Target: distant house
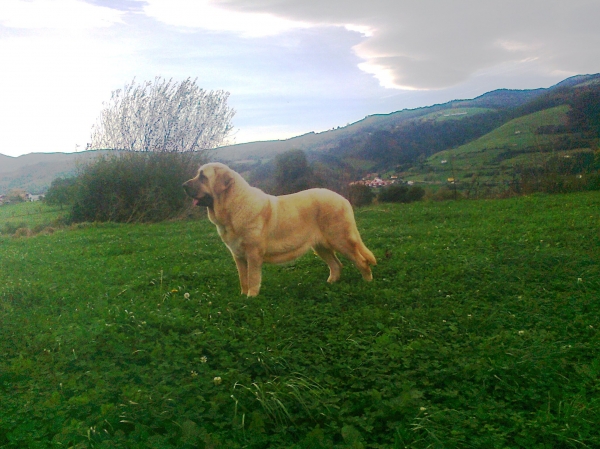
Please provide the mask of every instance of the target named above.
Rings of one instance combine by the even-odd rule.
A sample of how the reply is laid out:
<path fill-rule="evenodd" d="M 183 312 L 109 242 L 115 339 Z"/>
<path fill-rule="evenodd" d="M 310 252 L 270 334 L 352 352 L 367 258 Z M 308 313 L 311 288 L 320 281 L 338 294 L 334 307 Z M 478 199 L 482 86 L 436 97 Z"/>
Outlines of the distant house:
<path fill-rule="evenodd" d="M 26 200 L 32 202 L 34 202 L 39 201 L 44 199 L 45 195 L 41 194 L 33 195 L 35 194 L 26 193 Z"/>
<path fill-rule="evenodd" d="M 375 178 L 374 180 L 370 181 L 370 187 L 381 187 L 386 185 L 390 183 L 379 178 Z"/>

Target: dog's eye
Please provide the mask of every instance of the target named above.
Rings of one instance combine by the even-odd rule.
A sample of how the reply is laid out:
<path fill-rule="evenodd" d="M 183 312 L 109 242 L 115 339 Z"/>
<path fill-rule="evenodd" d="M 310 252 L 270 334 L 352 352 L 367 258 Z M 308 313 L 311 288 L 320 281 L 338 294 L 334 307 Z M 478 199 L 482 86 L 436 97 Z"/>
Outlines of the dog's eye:
<path fill-rule="evenodd" d="M 204 175 L 203 171 L 200 171 L 199 176 L 199 181 L 201 182 L 205 182 L 207 179 L 208 178 Z"/>

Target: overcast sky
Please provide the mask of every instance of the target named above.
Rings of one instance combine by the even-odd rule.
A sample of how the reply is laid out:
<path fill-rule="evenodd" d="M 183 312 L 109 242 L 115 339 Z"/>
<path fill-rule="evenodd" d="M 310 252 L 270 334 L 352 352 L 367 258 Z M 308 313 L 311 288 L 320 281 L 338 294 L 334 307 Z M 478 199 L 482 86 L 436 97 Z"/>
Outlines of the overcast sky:
<path fill-rule="evenodd" d="M 600 0 L 178 0 L 0 0 L 0 153 L 13 156 L 33 152 L 71 152 L 85 147 L 99 112 L 113 90 L 121 88 L 135 77 L 139 82 L 159 76 L 176 79 L 197 78 L 200 87 L 230 91 L 229 104 L 237 111 L 233 121 L 235 129 L 229 140 L 233 143 L 286 138 L 312 131 L 319 132 L 356 121 L 373 114 L 431 105 L 459 98 L 471 98 L 498 88 L 522 89 L 548 87 L 574 74 L 600 73 Z"/>

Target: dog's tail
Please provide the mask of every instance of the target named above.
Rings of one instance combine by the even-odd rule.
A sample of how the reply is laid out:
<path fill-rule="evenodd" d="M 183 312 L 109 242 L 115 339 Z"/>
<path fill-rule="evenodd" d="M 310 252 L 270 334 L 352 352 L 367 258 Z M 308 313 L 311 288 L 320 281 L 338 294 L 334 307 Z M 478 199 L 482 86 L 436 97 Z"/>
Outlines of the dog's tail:
<path fill-rule="evenodd" d="M 370 265 L 376 265 L 377 263 L 375 256 L 373 254 L 366 246 L 362 241 L 363 240 L 359 240 L 358 249 L 358 250 L 362 257 L 364 257 L 366 260 Z"/>

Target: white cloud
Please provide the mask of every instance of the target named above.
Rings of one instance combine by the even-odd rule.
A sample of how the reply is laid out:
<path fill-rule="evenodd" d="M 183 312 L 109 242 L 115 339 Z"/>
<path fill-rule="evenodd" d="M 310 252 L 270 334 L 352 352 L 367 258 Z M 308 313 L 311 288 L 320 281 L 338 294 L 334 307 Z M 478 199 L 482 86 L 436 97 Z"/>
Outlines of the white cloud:
<path fill-rule="evenodd" d="M 262 37 L 276 35 L 289 30 L 309 27 L 309 23 L 281 18 L 269 13 L 247 13 L 228 10 L 214 6 L 207 0 L 190 1 L 186 0 L 148 0 L 143 9 L 145 14 L 167 24 L 180 27 L 200 28 L 213 31 L 221 31 L 234 32 L 246 37 Z"/>
<path fill-rule="evenodd" d="M 92 28 L 102 28 L 109 27 L 116 23 L 122 22 L 121 17 L 123 13 L 109 8 L 91 5 L 78 0 L 3 0 L 0 4 L 0 24 L 10 28 L 37 29 L 86 30 Z"/>

